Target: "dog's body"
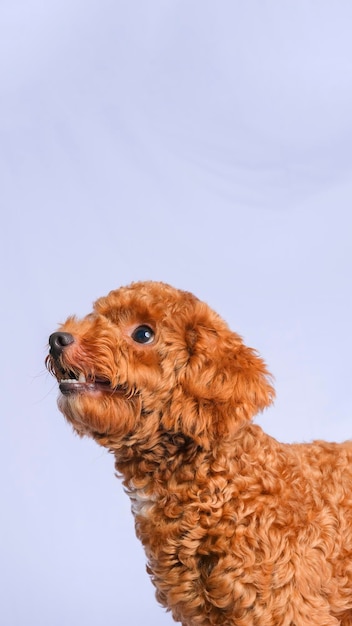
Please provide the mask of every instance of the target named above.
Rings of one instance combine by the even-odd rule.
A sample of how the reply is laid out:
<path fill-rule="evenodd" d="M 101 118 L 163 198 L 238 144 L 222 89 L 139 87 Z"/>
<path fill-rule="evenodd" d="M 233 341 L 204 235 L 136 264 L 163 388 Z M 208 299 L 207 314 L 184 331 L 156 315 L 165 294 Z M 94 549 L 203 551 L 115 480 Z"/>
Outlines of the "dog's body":
<path fill-rule="evenodd" d="M 157 599 L 185 626 L 352 626 L 352 443 L 280 444 L 251 422 L 252 417 L 271 403 L 274 393 L 265 364 L 209 307 L 192 296 L 161 283 L 145 282 L 120 289 L 97 301 L 93 313 L 80 321 L 70 318 L 50 339 L 48 366 L 60 382 L 59 408 L 80 435 L 89 435 L 116 455 L 116 467 L 131 498 L 137 533 L 147 553 L 148 569 L 157 590 Z"/>

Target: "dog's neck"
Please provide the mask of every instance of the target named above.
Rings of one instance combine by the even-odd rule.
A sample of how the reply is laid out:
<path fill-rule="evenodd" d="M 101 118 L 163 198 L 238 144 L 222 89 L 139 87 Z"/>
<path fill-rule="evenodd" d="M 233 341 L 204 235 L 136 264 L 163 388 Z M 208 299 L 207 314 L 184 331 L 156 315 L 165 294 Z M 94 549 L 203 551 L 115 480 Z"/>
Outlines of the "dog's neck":
<path fill-rule="evenodd" d="M 128 481 L 132 478 L 136 481 L 141 481 L 144 483 L 147 478 L 152 478 L 154 482 L 159 480 L 164 484 L 168 482 L 171 476 L 175 476 L 179 473 L 180 469 L 186 466 L 194 464 L 195 460 L 202 452 L 202 448 L 190 438 L 178 433 L 173 434 L 167 433 L 161 430 L 155 435 L 151 441 L 142 442 L 133 440 L 133 436 L 126 438 L 125 442 L 116 449 L 114 445 L 108 449 L 115 455 L 117 471 Z"/>
<path fill-rule="evenodd" d="M 181 485 L 197 485 L 197 489 L 207 489 L 209 476 L 214 473 L 220 475 L 233 476 L 243 471 L 243 461 L 255 447 L 261 452 L 257 456 L 259 466 L 264 463 L 263 456 L 266 446 L 265 439 L 272 439 L 264 434 L 261 428 L 251 423 L 247 423 L 238 432 L 236 436 L 229 441 L 217 441 L 207 446 L 202 446 L 190 438 L 180 433 L 171 433 L 161 430 L 157 432 L 149 439 L 141 441 L 131 433 L 121 441 L 116 442 L 110 437 L 103 438 L 99 436 L 98 442 L 115 455 L 115 466 L 118 473 L 122 478 L 125 487 L 132 500 L 136 497 L 142 509 L 145 503 L 164 497 L 168 498 L 173 491 L 177 492 Z"/>
<path fill-rule="evenodd" d="M 211 508 L 219 512 L 226 502 L 234 501 L 250 488 L 250 496 L 254 498 L 261 493 L 277 488 L 272 482 L 272 466 L 268 472 L 268 457 L 271 465 L 275 464 L 275 458 L 270 452 L 270 446 L 281 446 L 263 432 L 259 426 L 248 423 L 229 441 L 216 441 L 206 448 L 199 445 L 190 438 L 161 431 L 144 443 L 132 435 L 123 442 L 113 442 L 111 438 L 99 441 L 100 445 L 104 445 L 115 455 L 115 466 L 122 479 L 126 491 L 130 498 L 135 521 L 136 534 L 143 543 L 151 568 L 156 568 L 159 556 L 166 541 L 172 541 L 173 533 L 178 531 L 181 522 L 192 520 L 194 515 L 196 520 L 200 510 L 207 511 Z"/>

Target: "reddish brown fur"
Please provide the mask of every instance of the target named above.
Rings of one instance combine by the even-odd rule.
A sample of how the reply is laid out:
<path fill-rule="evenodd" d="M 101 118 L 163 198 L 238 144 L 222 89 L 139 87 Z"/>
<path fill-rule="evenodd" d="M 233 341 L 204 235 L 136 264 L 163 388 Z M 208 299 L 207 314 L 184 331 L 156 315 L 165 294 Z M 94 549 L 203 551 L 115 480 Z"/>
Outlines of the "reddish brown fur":
<path fill-rule="evenodd" d="M 220 317 L 192 295 L 161 283 L 145 282 L 120 289 L 97 301 L 93 313 L 80 321 L 70 317 L 60 330 L 73 334 L 75 342 L 66 347 L 59 360 L 48 357 L 48 368 L 60 379 L 62 369 L 85 373 L 90 380 L 105 379 L 111 382 L 110 389 L 60 395 L 59 408 L 80 435 L 88 435 L 115 454 L 117 469 L 131 498 L 137 533 L 143 544 L 148 558 L 148 570 L 157 589 L 157 599 L 185 626 L 352 626 L 352 444 L 315 443 L 296 445 L 280 444 L 251 422 L 252 417 L 271 403 L 274 393 L 266 367 L 255 351 L 245 346 L 239 336 L 231 331 Z M 155 330 L 155 342 L 146 345 L 135 343 L 130 334 L 138 324 L 148 324 Z"/>

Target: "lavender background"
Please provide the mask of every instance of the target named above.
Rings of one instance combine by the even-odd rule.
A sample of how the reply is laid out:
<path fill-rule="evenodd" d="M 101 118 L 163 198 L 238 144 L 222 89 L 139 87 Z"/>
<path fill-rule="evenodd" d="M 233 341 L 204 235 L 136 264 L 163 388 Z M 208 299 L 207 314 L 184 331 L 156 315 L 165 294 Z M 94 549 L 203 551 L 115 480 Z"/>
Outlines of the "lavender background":
<path fill-rule="evenodd" d="M 325 438 L 339 441 L 352 436 L 351 376 L 352 76 L 352 3 L 302 0 L 294 2 L 179 0 L 170 1 L 74 0 L 3 0 L 0 5 L 0 174 L 2 306 L 1 310 L 2 360 L 0 565 L 1 623 L 7 626 L 106 626 L 125 625 L 163 626 L 174 622 L 155 602 L 153 588 L 144 570 L 145 554 L 135 538 L 128 500 L 114 475 L 112 458 L 92 442 L 75 438 L 56 408 L 56 384 L 43 367 L 48 334 L 71 313 L 86 314 L 97 297 L 131 280 L 158 279 L 192 291 L 214 308 L 263 355 L 275 376 L 278 396 L 275 406 L 257 419 L 268 432 L 285 441 Z"/>

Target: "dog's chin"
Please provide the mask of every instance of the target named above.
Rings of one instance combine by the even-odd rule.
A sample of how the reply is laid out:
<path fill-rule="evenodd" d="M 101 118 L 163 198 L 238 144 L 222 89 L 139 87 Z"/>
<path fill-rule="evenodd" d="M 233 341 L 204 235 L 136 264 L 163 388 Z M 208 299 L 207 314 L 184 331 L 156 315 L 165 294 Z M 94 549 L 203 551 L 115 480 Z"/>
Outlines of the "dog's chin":
<path fill-rule="evenodd" d="M 112 436 L 122 438 L 133 429 L 140 409 L 138 399 L 129 398 L 121 391 L 107 390 L 97 383 L 76 383 L 60 382 L 60 392 L 58 399 L 58 407 L 68 421 L 78 434 L 93 437 L 100 435 Z"/>

